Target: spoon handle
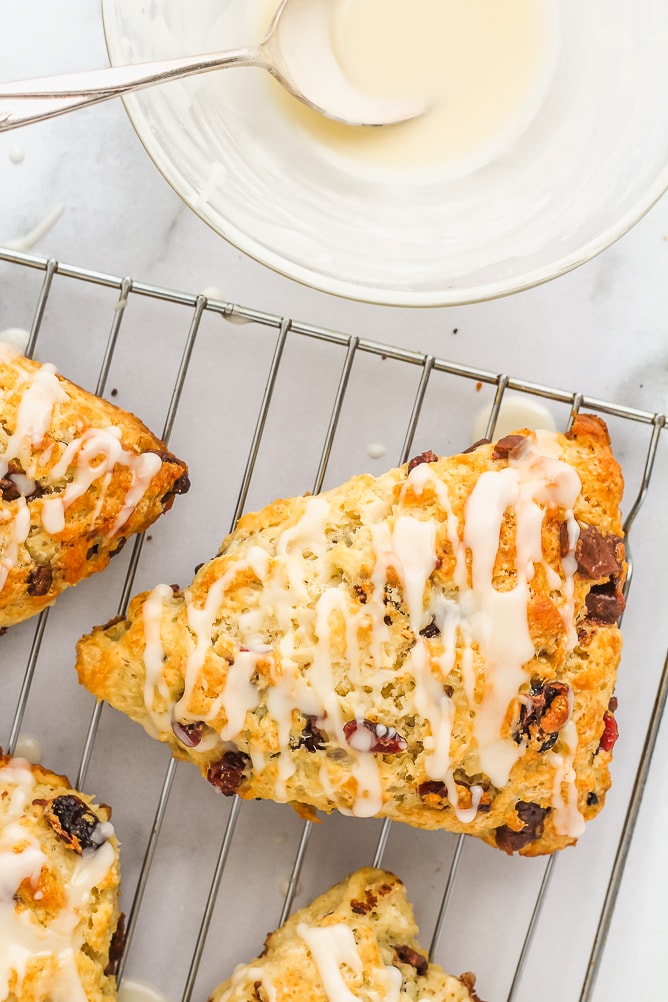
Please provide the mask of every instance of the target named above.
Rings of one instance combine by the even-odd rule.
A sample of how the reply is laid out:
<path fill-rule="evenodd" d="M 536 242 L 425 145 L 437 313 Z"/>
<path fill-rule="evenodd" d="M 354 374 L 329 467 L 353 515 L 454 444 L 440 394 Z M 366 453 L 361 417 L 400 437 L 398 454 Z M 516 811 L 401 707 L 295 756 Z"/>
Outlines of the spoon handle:
<path fill-rule="evenodd" d="M 270 63 L 262 47 L 239 49 L 160 61 L 147 62 L 130 66 L 114 66 L 106 68 L 0 84 L 0 132 L 26 124 L 51 118 L 79 108 L 91 105 L 144 88 L 212 70 L 238 66 L 261 66 L 269 69 Z"/>

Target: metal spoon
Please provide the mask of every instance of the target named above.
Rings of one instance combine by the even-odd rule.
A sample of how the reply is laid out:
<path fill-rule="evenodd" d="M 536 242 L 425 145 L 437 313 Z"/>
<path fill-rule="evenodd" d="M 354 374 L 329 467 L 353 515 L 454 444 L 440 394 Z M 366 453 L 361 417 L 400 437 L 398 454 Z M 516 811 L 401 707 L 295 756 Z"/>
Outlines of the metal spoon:
<path fill-rule="evenodd" d="M 330 26 L 334 0 L 283 0 L 272 21 L 266 36 L 258 46 L 126 66 L 122 66 L 15 82 L 0 85 L 0 131 L 57 116 L 78 108 L 94 104 L 144 88 L 181 78 L 227 67 L 254 66 L 267 70 L 291 93 L 305 104 L 328 118 L 354 126 L 395 124 L 419 116 L 427 107 L 416 100 L 387 99 L 363 93 L 355 88 L 345 76 L 332 50 Z"/>

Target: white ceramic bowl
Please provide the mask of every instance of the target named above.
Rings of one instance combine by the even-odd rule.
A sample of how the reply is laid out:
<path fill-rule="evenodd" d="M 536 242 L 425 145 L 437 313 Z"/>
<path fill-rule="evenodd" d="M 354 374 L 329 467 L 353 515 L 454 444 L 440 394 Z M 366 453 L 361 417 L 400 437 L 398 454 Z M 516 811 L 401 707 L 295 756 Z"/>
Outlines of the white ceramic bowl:
<path fill-rule="evenodd" d="M 545 97 L 531 123 L 502 156 L 458 178 L 370 178 L 335 160 L 281 111 L 270 88 L 278 86 L 262 70 L 240 69 L 210 74 L 141 92 L 125 99 L 129 115 L 148 153 L 170 184 L 195 212 L 234 245 L 277 271 L 321 290 L 364 301 L 407 306 L 451 305 L 503 296 L 553 278 L 592 258 L 630 228 L 668 188 L 668 9 L 664 0 L 555 0 L 560 36 L 555 65 Z M 110 61 L 118 64 L 207 51 L 258 41 L 265 0 L 162 0 L 161 4 L 122 0 L 101 0 Z"/>

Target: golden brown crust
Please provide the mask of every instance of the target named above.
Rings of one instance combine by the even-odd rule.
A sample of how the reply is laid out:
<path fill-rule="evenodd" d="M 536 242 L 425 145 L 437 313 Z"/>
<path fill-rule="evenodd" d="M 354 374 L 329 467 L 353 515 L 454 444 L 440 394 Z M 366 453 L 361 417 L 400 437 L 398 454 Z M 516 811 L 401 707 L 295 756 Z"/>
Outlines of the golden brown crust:
<path fill-rule="evenodd" d="M 87 392 L 58 375 L 52 366 L 43 366 L 18 354 L 7 345 L 0 344 L 0 628 L 11 626 L 39 612 L 54 601 L 60 591 L 103 568 L 131 535 L 145 530 L 171 505 L 175 494 L 188 489 L 187 468 L 134 416 Z"/>
<path fill-rule="evenodd" d="M 473 834 L 506 851 L 534 855 L 571 845 L 605 801 L 615 729 L 611 700 L 622 645 L 618 625 L 625 568 L 619 505 L 624 484 L 602 420 L 581 415 L 568 435 L 532 435 L 528 431 L 450 458 L 405 465 L 378 478 L 362 476 L 320 496 L 278 500 L 260 512 L 247 514 L 184 593 L 161 586 L 132 600 L 127 618 L 95 630 L 77 646 L 80 681 L 171 746 L 175 756 L 192 760 L 222 793 L 295 802 L 312 809 L 389 817 L 418 826 Z"/>
<path fill-rule="evenodd" d="M 3 885 L 0 896 L 4 932 L 16 945 L 12 955 L 3 950 L 0 959 L 0 990 L 5 988 L 7 1002 L 42 1002 L 49 997 L 84 999 L 91 1002 L 116 999 L 112 938 L 122 924 L 118 909 L 119 868 L 118 845 L 109 821 L 110 808 L 95 804 L 92 798 L 72 789 L 68 780 L 38 765 L 0 754 L 0 857 L 2 861 Z M 73 959 L 63 962 L 63 958 L 73 951 Z"/>
<path fill-rule="evenodd" d="M 387 871 L 366 868 L 355 872 L 292 916 L 281 928 L 270 934 L 260 957 L 236 969 L 232 977 L 214 991 L 209 1002 L 243 1002 L 272 999 L 276 1002 L 327 1002 L 332 996 L 326 992 L 318 965 L 320 942 L 322 953 L 330 952 L 335 943 L 340 949 L 341 963 L 338 968 L 342 985 L 362 1002 L 389 997 L 416 1002 L 435 998 L 442 1002 L 475 1002 L 475 978 L 469 972 L 459 978 L 445 974 L 439 966 L 430 962 L 416 940 L 417 926 L 403 885 L 399 879 Z M 388 977 L 402 982 L 397 996 L 388 994 Z"/>

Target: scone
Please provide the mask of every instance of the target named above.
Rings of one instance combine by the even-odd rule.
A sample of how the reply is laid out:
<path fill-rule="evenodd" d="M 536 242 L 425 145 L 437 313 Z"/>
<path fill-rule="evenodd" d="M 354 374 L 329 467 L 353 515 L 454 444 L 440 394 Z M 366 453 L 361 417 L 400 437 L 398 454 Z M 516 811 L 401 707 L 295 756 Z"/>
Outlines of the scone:
<path fill-rule="evenodd" d="M 615 734 L 613 690 L 621 643 L 617 620 L 623 607 L 624 551 L 619 508 L 623 481 L 604 424 L 594 416 L 580 416 L 568 434 L 524 431 L 442 460 L 428 452 L 378 478 L 362 475 L 327 493 L 278 501 L 244 518 L 185 591 L 161 585 L 131 601 L 128 617 L 96 629 L 77 645 L 80 682 L 171 746 L 176 756 L 193 760 L 222 793 L 294 803 L 302 810 L 388 817 L 419 827 L 470 833 L 508 852 L 543 854 L 573 843 L 603 804 Z"/>
<path fill-rule="evenodd" d="M 94 804 L 91 798 L 72 789 L 67 779 L 24 760 L 0 756 L 0 998 L 9 1002 L 44 1002 L 48 1000 L 74 1002 L 99 1002 L 116 999 L 114 969 L 122 942 L 122 922 L 118 909 L 119 864 L 117 843 L 109 817 L 109 808 Z"/>
<path fill-rule="evenodd" d="M 445 974 L 439 966 L 429 962 L 416 940 L 418 929 L 402 882 L 390 872 L 368 868 L 356 872 L 295 914 L 280 928 L 268 936 L 263 954 L 250 963 L 238 966 L 230 978 L 215 990 L 208 1002 L 328 1002 L 335 999 L 375 1002 L 379 999 L 450 1002 L 480 1002 L 475 992 L 475 977 L 468 972 L 459 978 Z"/>
<path fill-rule="evenodd" d="M 0 342 L 0 630 L 42 611 L 64 589 L 105 566 L 131 535 L 144 530 L 189 486 L 186 467 L 137 418 L 63 379 L 50 364 L 41 365 L 24 357 L 10 345 Z"/>

